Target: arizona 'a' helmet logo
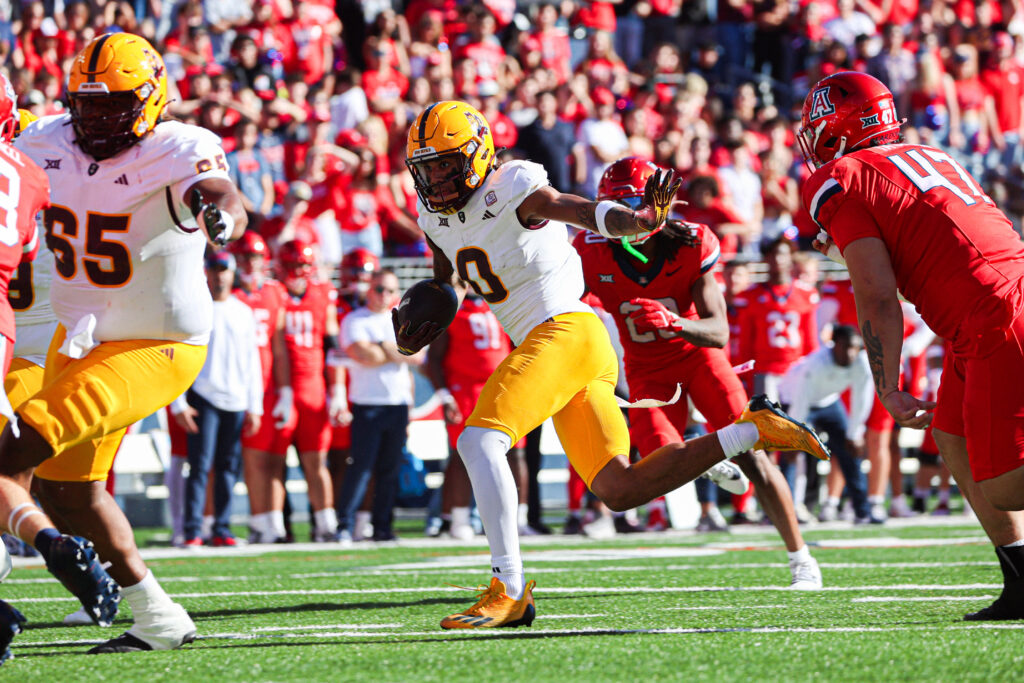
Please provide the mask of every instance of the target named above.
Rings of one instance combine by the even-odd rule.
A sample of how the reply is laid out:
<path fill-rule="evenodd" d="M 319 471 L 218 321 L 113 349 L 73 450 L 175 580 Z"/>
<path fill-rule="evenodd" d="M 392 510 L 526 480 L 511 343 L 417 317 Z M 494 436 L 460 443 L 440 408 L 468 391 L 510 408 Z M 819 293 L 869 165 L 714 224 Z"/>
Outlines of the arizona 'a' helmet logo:
<path fill-rule="evenodd" d="M 809 116 L 810 121 L 814 121 L 824 117 L 835 113 L 835 107 L 829 97 L 830 86 L 826 86 L 816 90 L 813 94 L 811 110 Z"/>

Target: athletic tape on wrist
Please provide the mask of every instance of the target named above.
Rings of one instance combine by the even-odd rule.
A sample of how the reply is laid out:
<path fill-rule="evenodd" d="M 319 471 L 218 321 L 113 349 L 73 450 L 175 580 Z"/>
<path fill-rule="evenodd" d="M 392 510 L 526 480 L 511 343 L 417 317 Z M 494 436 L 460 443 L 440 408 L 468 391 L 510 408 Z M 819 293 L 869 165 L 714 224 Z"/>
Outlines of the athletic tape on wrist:
<path fill-rule="evenodd" d="M 616 237 L 609 233 L 605 224 L 605 219 L 608 212 L 614 208 L 621 208 L 620 205 L 612 201 L 605 200 L 598 203 L 595 209 L 595 223 L 599 234 L 609 239 L 613 239 Z"/>

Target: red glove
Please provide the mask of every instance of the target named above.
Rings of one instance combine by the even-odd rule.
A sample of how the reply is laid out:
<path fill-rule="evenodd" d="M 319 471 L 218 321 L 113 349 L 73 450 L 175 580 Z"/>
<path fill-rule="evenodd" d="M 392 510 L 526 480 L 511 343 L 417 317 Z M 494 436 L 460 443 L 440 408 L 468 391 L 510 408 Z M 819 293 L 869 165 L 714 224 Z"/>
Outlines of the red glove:
<path fill-rule="evenodd" d="M 643 298 L 634 298 L 629 303 L 641 307 L 631 312 L 629 316 L 634 323 L 635 328 L 639 333 L 650 332 L 666 329 L 678 329 L 681 325 L 682 318 L 670 310 L 663 304 L 654 300 Z"/>

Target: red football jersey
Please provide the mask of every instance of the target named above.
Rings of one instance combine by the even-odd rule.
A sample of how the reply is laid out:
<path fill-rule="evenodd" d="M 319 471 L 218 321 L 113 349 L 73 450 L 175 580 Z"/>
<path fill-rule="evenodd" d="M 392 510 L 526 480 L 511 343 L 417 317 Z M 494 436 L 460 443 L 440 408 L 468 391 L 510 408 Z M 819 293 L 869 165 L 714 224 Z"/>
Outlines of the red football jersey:
<path fill-rule="evenodd" d="M 496 368 L 511 351 L 511 342 L 486 302 L 480 297 L 466 296 L 454 319 L 447 329 L 448 345 L 442 365 L 449 388 L 452 392 L 471 390 L 482 386 Z"/>
<path fill-rule="evenodd" d="M 616 249 L 604 238 L 589 232 L 581 232 L 573 242 L 580 254 L 587 289 L 601 301 L 602 307 L 614 317 L 623 348 L 627 371 L 662 368 L 698 348 L 681 337 L 661 332 L 638 332 L 628 314 L 641 308 L 629 302 L 636 297 L 658 300 L 669 309 L 686 318 L 695 319 L 699 317 L 692 299 L 692 286 L 717 263 L 720 253 L 718 240 L 708 226 L 698 224 L 701 243 L 698 247 L 679 246 L 674 255 L 657 254 L 642 272 L 640 262 L 621 249 Z"/>
<path fill-rule="evenodd" d="M 765 283 L 755 285 L 738 297 L 735 303 L 740 311 L 739 358 L 733 358 L 733 362 L 744 362 L 751 359 L 755 361 L 754 373 L 784 374 L 792 364 L 818 347 L 816 312 L 819 296 L 814 288 L 799 280 L 793 280 L 790 284 L 773 286 Z"/>
<path fill-rule="evenodd" d="M 1005 338 L 1005 328 L 1024 310 L 1024 246 L 1008 220 L 961 165 L 943 151 L 919 145 L 897 144 L 857 150 L 819 168 L 803 187 L 803 204 L 813 220 L 831 236 L 841 250 L 860 238 L 879 237 L 887 247 L 900 293 L 915 306 L 935 334 L 952 341 L 958 355 L 985 355 Z"/>
<path fill-rule="evenodd" d="M 303 296 L 297 297 L 286 293 L 284 337 L 291 365 L 292 386 L 312 390 L 325 389 L 324 370 L 325 360 L 324 339 L 328 311 L 336 296 L 336 292 L 329 283 L 310 281 Z"/>
<path fill-rule="evenodd" d="M 277 281 L 267 278 L 259 289 L 249 292 L 241 288 L 236 288 L 232 294 L 245 303 L 252 309 L 256 324 L 256 339 L 259 350 L 264 390 L 268 390 L 272 382 L 272 370 L 273 362 L 272 339 L 279 316 L 288 296 L 284 286 Z"/>
<path fill-rule="evenodd" d="M 36 224 L 37 213 L 50 205 L 50 187 L 48 177 L 32 160 L 18 150 L 5 143 L 0 143 L 0 226 L 0 328 L 0 333 L 13 341 L 15 337 L 15 324 L 13 311 L 7 297 L 11 278 L 21 263 L 33 260 L 39 247 Z"/>

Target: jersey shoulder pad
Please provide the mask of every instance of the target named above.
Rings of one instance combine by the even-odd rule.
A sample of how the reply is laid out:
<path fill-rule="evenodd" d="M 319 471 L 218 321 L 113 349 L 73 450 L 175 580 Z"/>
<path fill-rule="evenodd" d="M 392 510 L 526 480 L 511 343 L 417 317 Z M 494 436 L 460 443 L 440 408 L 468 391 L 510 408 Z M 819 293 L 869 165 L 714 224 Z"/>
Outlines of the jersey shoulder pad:
<path fill-rule="evenodd" d="M 13 146 L 38 162 L 47 154 L 53 155 L 62 152 L 62 147 L 73 144 L 73 133 L 70 123 L 70 115 L 64 114 L 43 117 L 33 122 L 23 130 L 13 142 Z"/>
<path fill-rule="evenodd" d="M 824 229 L 842 202 L 844 192 L 843 173 L 846 159 L 840 158 L 821 167 L 807 180 L 801 190 L 804 208 L 817 227 Z"/>
<path fill-rule="evenodd" d="M 208 177 L 229 178 L 226 156 L 221 146 L 219 137 L 210 131 L 200 127 L 175 121 L 163 121 L 155 128 L 152 134 L 142 141 L 146 146 L 146 152 L 150 159 L 163 160 L 160 165 L 173 183 L 184 181 L 193 183 Z"/>
<path fill-rule="evenodd" d="M 526 197 L 541 188 L 549 185 L 547 171 L 539 164 L 527 161 L 515 160 L 503 164 L 493 171 L 482 189 L 484 191 L 483 202 L 487 208 L 494 207 L 498 210 L 507 205 L 517 208 Z"/>
<path fill-rule="evenodd" d="M 717 264 L 721 256 L 720 242 L 717 236 L 707 225 L 698 223 L 687 223 L 697 227 L 698 236 L 700 240 L 701 260 L 700 268 L 701 274 L 708 272 Z"/>

